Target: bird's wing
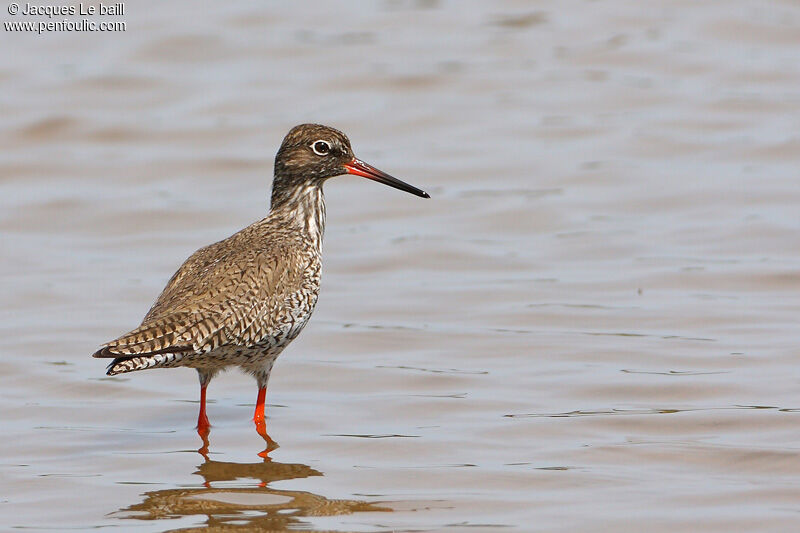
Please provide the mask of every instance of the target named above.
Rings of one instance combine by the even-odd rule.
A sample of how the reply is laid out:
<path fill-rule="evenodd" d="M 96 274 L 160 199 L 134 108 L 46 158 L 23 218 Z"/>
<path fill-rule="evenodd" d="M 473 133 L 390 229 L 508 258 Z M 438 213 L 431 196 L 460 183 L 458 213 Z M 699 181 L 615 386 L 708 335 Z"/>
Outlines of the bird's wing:
<path fill-rule="evenodd" d="M 102 346 L 93 356 L 107 358 L 144 355 L 155 355 L 161 353 L 187 353 L 196 352 L 196 340 L 192 332 L 198 330 L 196 322 L 191 316 L 184 313 L 178 313 L 145 323 L 137 328 Z"/>
<path fill-rule="evenodd" d="M 283 246 L 267 246 L 256 249 L 225 245 L 226 240 L 196 251 L 171 279 L 139 327 L 104 345 L 95 353 L 94 357 L 120 357 L 170 353 L 206 353 L 222 345 L 231 344 L 247 346 L 256 344 L 273 333 L 282 312 L 302 281 L 302 258 L 291 249 Z"/>

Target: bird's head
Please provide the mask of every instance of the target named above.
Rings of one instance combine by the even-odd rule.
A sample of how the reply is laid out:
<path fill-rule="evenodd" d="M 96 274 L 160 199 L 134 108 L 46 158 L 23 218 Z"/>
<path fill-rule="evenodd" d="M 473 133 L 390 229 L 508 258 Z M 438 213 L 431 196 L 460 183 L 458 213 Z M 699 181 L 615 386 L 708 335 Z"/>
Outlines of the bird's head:
<path fill-rule="evenodd" d="M 345 134 L 333 128 L 317 124 L 302 124 L 291 129 L 284 139 L 275 159 L 275 180 L 273 188 L 289 188 L 307 185 L 321 185 L 325 180 L 339 175 L 348 174 L 358 175 L 425 198 L 429 198 L 428 193 L 393 177 L 360 160 L 354 156 L 349 140 Z"/>

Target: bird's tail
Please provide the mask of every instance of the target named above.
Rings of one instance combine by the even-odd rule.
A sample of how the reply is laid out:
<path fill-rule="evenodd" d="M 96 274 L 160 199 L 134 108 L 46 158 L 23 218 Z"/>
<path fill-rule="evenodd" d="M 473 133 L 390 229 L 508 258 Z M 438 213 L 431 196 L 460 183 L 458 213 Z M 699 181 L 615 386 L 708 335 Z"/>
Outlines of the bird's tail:
<path fill-rule="evenodd" d="M 116 357 L 107 367 L 107 375 L 111 376 L 124 373 L 158 367 L 170 367 L 178 365 L 180 361 L 183 357 L 183 353 L 161 353 L 157 354 L 136 356 Z"/>
<path fill-rule="evenodd" d="M 182 359 L 195 352 L 191 340 L 184 335 L 189 328 L 183 321 L 187 317 L 183 314 L 175 314 L 148 322 L 114 340 L 103 345 L 93 356 L 97 358 L 113 358 L 112 362 L 107 368 L 107 375 L 112 375 L 157 367 L 166 367 L 177 366 Z"/>

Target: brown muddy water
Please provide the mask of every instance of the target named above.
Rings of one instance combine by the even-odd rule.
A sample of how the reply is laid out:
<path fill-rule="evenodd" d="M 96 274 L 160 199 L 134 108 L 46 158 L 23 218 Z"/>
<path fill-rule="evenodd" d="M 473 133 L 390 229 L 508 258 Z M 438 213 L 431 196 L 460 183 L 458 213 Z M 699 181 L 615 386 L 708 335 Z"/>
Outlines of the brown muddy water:
<path fill-rule="evenodd" d="M 468 531 L 790 531 L 800 523 L 800 10 L 797 2 L 453 2 L 397 1 L 355 3 L 125 2 L 125 33 L 0 33 L 0 211 L 2 306 L 0 317 L 0 529 L 147 531 L 195 530 Z M 209 461 L 196 453 L 197 378 L 191 369 L 170 369 L 106 378 L 103 362 L 89 357 L 99 344 L 137 325 L 173 271 L 196 248 L 227 236 L 265 214 L 274 152 L 289 127 L 311 120 L 347 131 L 359 157 L 432 193 L 427 201 L 352 176 L 327 183 L 328 221 L 322 294 L 311 324 L 277 361 L 268 390 L 268 429 L 280 446 L 265 463 L 256 455 L 264 445 L 251 425 L 256 383 L 235 371 L 222 375 L 209 388 L 212 429 Z"/>

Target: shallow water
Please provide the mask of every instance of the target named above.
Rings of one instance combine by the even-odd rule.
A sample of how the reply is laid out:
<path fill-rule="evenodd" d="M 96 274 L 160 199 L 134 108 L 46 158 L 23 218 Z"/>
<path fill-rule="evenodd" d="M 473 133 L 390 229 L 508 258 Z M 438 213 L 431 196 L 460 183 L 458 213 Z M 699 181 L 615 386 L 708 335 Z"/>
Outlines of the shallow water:
<path fill-rule="evenodd" d="M 788 531 L 800 520 L 800 373 L 797 366 L 800 311 L 800 88 L 800 9 L 795 2 L 441 2 L 432 0 L 256 7 L 247 3 L 127 2 L 126 33 L 0 34 L 0 213 L 2 301 L 0 312 L 1 486 L 0 529 L 153 531 L 202 529 L 380 531 Z M 250 422 L 257 389 L 252 379 L 232 371 L 210 386 L 211 455 L 204 461 L 195 428 L 198 388 L 193 370 L 171 369 L 107 378 L 91 354 L 99 344 L 136 326 L 170 275 L 189 253 L 262 217 L 266 207 L 273 154 L 288 127 L 307 120 L 335 125 L 349 134 L 359 157 L 432 193 L 429 202 L 349 176 L 327 183 L 328 221 L 322 294 L 313 320 L 275 365 L 268 395 L 268 430 L 279 446 L 265 463 L 256 454 L 264 446 Z"/>

